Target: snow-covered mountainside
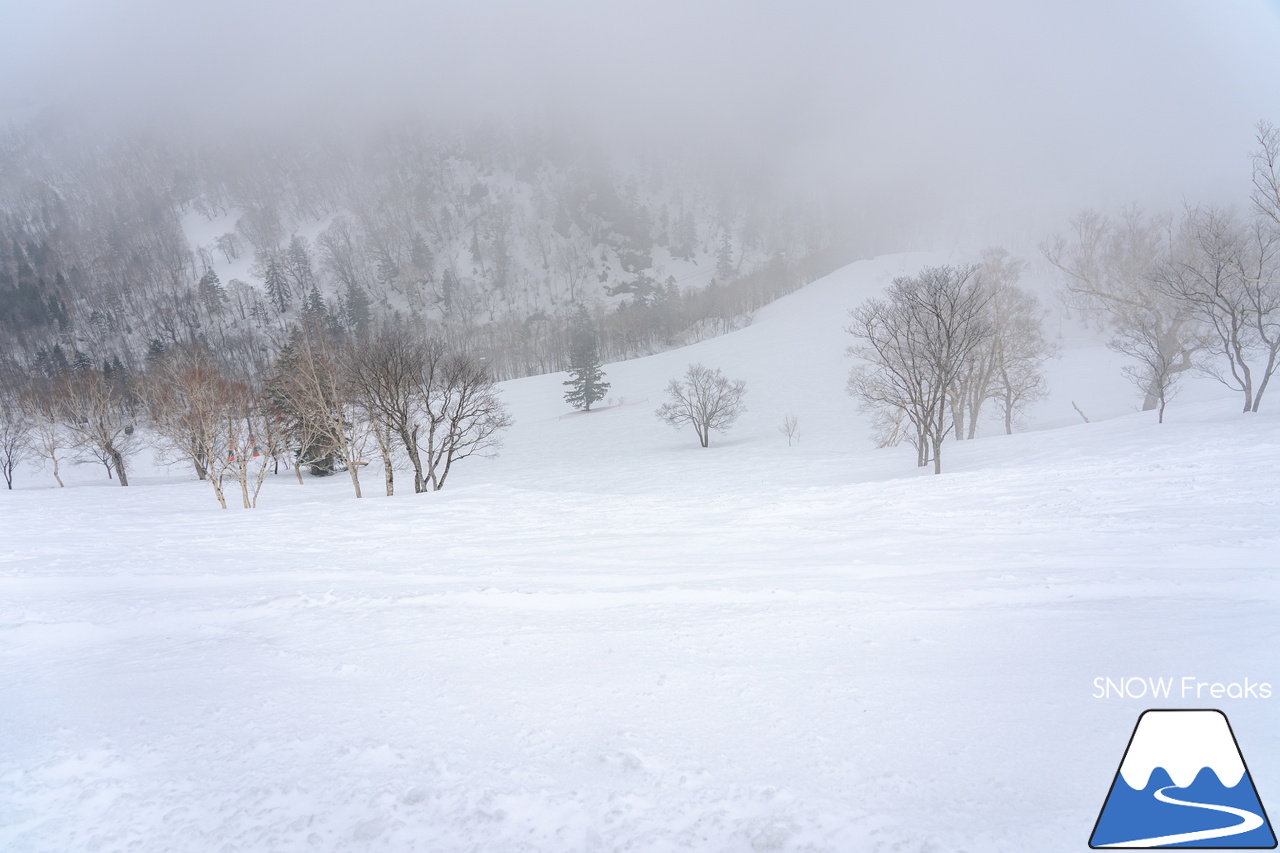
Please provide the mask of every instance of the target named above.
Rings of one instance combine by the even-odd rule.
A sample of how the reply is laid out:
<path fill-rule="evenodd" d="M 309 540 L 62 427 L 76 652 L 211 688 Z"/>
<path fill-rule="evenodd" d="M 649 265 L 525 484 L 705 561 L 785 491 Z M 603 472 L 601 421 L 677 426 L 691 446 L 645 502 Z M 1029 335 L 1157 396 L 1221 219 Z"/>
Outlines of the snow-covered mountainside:
<path fill-rule="evenodd" d="M 515 424 L 498 459 L 463 461 L 441 493 L 353 499 L 344 479 L 269 479 L 255 511 L 219 511 L 208 486 L 176 468 L 119 488 L 86 465 L 67 489 L 49 489 L 49 475 L 24 468 L 0 506 L 0 850 L 841 851 L 1062 851 L 1083 849 L 1145 699 L 1095 698 L 1095 677 L 1166 676 L 1278 683 L 1280 400 L 1241 416 L 1234 394 L 1190 382 L 1159 425 L 1136 405 L 1117 358 L 1069 325 L 1051 329 L 1063 352 L 1050 366 L 1051 395 L 1028 414 L 1027 431 L 947 444 L 943 476 L 918 469 L 910 447 L 875 449 L 865 417 L 845 391 L 848 308 L 935 257 L 893 256 L 854 264 L 761 309 L 750 327 L 678 350 L 605 366 L 612 400 L 586 415 L 568 410 L 560 373 L 503 383 Z M 696 361 L 747 382 L 746 415 L 707 449 L 654 418 L 666 383 Z M 1273 699 L 1222 699 L 1264 804 L 1280 793 L 1280 740 Z M 793 447 L 778 429 L 788 413 L 799 419 Z M 1161 707 L 1206 707 L 1173 695 Z"/>
<path fill-rule="evenodd" d="M 482 353 L 498 378 L 563 370 L 568 319 L 584 306 L 591 311 L 603 351 L 618 360 L 681 345 L 741 324 L 750 311 L 851 259 L 821 208 L 720 167 L 703 169 L 673 158 L 609 156 L 587 142 L 539 132 L 446 131 L 406 120 L 374 133 L 327 133 L 291 143 L 251 135 L 199 140 L 125 135 L 110 139 L 30 125 L 0 131 L 0 356 L 17 370 L 78 359 L 96 364 L 116 360 L 131 373 L 145 368 L 147 354 L 198 341 L 215 348 L 277 353 L 287 327 L 305 322 L 357 334 L 393 317 Z"/>

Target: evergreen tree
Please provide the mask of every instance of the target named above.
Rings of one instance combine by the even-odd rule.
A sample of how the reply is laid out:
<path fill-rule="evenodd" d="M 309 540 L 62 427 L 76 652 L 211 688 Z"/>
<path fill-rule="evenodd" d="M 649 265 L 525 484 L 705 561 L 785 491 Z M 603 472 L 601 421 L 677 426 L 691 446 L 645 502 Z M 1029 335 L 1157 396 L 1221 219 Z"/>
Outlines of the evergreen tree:
<path fill-rule="evenodd" d="M 212 314 L 220 312 L 227 299 L 226 291 L 215 271 L 211 269 L 207 269 L 199 280 L 197 288 L 207 310 Z"/>
<path fill-rule="evenodd" d="M 315 278 L 310 259 L 310 250 L 306 238 L 295 234 L 289 244 L 287 261 L 288 275 L 291 280 L 291 288 L 293 292 L 300 294 L 306 293 L 316 286 Z"/>
<path fill-rule="evenodd" d="M 735 269 L 733 258 L 733 249 L 730 234 L 726 231 L 723 236 L 717 256 L 717 263 L 716 274 L 721 284 L 726 283 L 734 277 Z"/>
<path fill-rule="evenodd" d="M 327 315 L 327 308 L 323 296 L 320 292 L 318 287 L 313 283 L 308 294 L 303 310 L 304 314 L 311 322 L 318 323 L 324 320 Z"/>
<path fill-rule="evenodd" d="M 60 344 L 55 344 L 51 350 L 50 359 L 50 371 L 48 375 L 52 378 L 65 372 L 71 368 L 66 357 L 65 352 Z"/>
<path fill-rule="evenodd" d="M 441 287 L 441 301 L 443 306 L 443 310 L 446 315 L 452 315 L 454 306 L 454 296 L 457 285 L 457 279 L 452 269 L 446 268 L 442 274 Z"/>
<path fill-rule="evenodd" d="M 569 380 L 563 383 L 571 389 L 565 393 L 565 400 L 576 408 L 589 411 L 592 403 L 602 399 L 611 386 L 604 381 L 597 349 L 596 332 L 585 307 L 580 306 L 571 326 Z"/>
<path fill-rule="evenodd" d="M 358 334 L 365 331 L 371 319 L 371 301 L 362 288 L 355 284 L 348 284 L 342 307 L 348 329 Z"/>
<path fill-rule="evenodd" d="M 393 289 L 401 273 L 400 266 L 390 253 L 383 251 L 379 256 L 376 271 L 376 278 L 386 291 Z"/>
<path fill-rule="evenodd" d="M 292 290 L 278 259 L 274 255 L 267 260 L 265 275 L 265 286 L 268 299 L 278 314 L 284 314 L 291 305 L 292 297 Z"/>

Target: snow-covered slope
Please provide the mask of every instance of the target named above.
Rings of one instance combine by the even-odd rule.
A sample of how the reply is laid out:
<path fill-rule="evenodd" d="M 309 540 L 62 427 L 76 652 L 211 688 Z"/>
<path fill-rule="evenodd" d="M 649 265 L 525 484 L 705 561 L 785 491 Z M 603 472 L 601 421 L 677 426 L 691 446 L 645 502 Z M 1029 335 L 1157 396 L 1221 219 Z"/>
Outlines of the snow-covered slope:
<path fill-rule="evenodd" d="M 760 311 L 752 327 L 678 351 L 607 366 L 615 406 L 585 415 L 568 412 L 556 374 L 505 383 L 516 424 L 499 459 L 463 463 L 443 493 L 352 499 L 345 480 L 268 481 L 257 511 L 218 511 L 207 485 L 161 471 L 121 490 L 85 467 L 67 490 L 45 489 L 47 475 L 23 470 L 18 490 L 0 497 L 0 850 L 842 851 L 1061 851 L 1083 849 L 1144 700 L 1095 699 L 1095 677 L 1156 676 L 1277 683 L 1280 425 L 1273 413 L 1239 416 L 1234 398 L 1205 384 L 1188 387 L 1159 426 L 1150 413 L 1133 413 L 1133 393 L 1104 349 L 1068 335 L 1050 381 L 1056 392 L 1031 415 L 1028 432 L 948 445 L 941 478 L 917 471 L 910 448 L 876 450 L 845 386 L 845 310 L 930 258 L 911 255 L 858 263 Z M 666 382 L 696 360 L 748 381 L 747 415 L 708 449 L 653 417 Z M 1273 699 L 1223 700 L 1264 802 L 1280 788 L 1280 744 Z M 800 417 L 800 442 L 790 448 L 778 428 L 787 412 Z M 1204 707 L 1173 696 L 1163 706 Z"/>

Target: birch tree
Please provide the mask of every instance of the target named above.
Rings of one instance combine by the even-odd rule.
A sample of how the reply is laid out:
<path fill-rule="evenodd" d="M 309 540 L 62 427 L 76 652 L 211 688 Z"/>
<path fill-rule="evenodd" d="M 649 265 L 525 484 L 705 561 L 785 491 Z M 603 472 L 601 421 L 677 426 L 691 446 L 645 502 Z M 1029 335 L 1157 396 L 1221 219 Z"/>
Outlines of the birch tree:
<path fill-rule="evenodd" d="M 358 470 L 364 465 L 364 451 L 370 437 L 367 421 L 362 415 L 350 381 L 350 372 L 343 363 L 345 354 L 322 326 L 310 324 L 305 327 L 295 328 L 290 338 L 287 357 L 281 359 L 270 387 L 276 402 L 294 417 L 303 438 L 304 449 L 314 458 L 318 454 L 336 455 L 345 464 L 357 499 L 362 496 Z"/>
<path fill-rule="evenodd" d="M 77 444 L 110 463 L 109 472 L 113 470 L 121 486 L 128 486 L 127 458 L 136 445 L 135 418 L 126 388 L 90 366 L 60 374 L 52 381 L 48 390 L 50 410 Z"/>
<path fill-rule="evenodd" d="M 0 389 L 0 473 L 4 478 L 8 489 L 12 490 L 13 477 L 16 466 L 29 456 L 31 451 L 30 439 L 32 431 L 32 420 L 26 411 L 20 406 L 17 394 Z"/>

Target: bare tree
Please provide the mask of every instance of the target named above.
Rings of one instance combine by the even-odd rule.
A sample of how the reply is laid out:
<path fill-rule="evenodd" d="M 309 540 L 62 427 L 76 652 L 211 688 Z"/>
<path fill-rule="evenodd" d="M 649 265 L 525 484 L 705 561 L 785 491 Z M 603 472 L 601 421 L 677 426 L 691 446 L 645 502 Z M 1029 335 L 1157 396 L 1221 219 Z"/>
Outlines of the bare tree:
<path fill-rule="evenodd" d="M 994 369 L 989 394 L 999 407 L 1006 433 L 1011 434 L 1021 411 L 1026 405 L 1044 397 L 1047 392 L 1043 369 L 1044 362 L 1056 354 L 1057 348 L 1043 337 L 1043 322 L 1047 312 L 1035 296 L 1017 287 L 1015 281 L 1022 268 L 1020 262 L 1013 276 L 996 276 L 994 281 L 988 282 L 991 299 L 988 314 L 992 334 L 990 344 Z M 984 255 L 984 270 L 1000 269 L 1004 250 L 995 250 Z M 973 438 L 974 428 L 971 422 L 968 437 Z"/>
<path fill-rule="evenodd" d="M 302 455 L 328 454 L 337 456 L 346 466 L 357 498 L 362 497 L 358 471 L 365 463 L 363 457 L 370 435 L 367 422 L 361 415 L 349 380 L 350 374 L 343 362 L 344 355 L 325 329 L 313 324 L 293 331 L 270 384 L 276 404 L 290 414 L 302 435 Z"/>
<path fill-rule="evenodd" d="M 1042 247 L 1048 261 L 1067 275 L 1064 299 L 1068 305 L 1098 317 L 1125 339 L 1140 333 L 1152 336 L 1144 347 L 1157 349 L 1173 374 L 1193 368 L 1192 356 L 1199 342 L 1193 318 L 1181 302 L 1159 291 L 1153 284 L 1153 272 L 1168 256 L 1168 223 L 1145 215 L 1131 207 L 1117 221 L 1088 210 L 1072 219 L 1073 236 L 1054 236 Z M 1154 385 L 1146 389 L 1143 410 L 1152 410 L 1159 406 L 1160 392 Z"/>
<path fill-rule="evenodd" d="M 392 493 L 390 438 L 398 438 L 415 471 L 415 493 L 442 489 L 454 464 L 467 457 L 493 455 L 500 443 L 500 434 L 512 421 L 499 397 L 495 382 L 485 366 L 474 356 L 454 351 L 437 339 L 422 340 L 404 325 L 388 325 L 353 346 L 347 364 L 353 395 L 372 423 L 375 438 L 379 443 L 387 473 L 388 494 Z"/>
<path fill-rule="evenodd" d="M 221 390 L 222 411 L 216 427 L 216 442 L 214 450 L 210 455 L 212 476 L 220 484 L 228 476 L 239 484 L 244 509 L 254 508 L 277 448 L 280 433 L 273 421 L 270 404 L 264 393 L 247 382 L 233 380 L 226 383 Z"/>
<path fill-rule="evenodd" d="M 1045 397 L 1049 391 L 1044 377 L 1043 362 L 1054 354 L 1057 349 L 1043 338 L 1038 318 L 1041 312 L 1038 302 L 1029 294 L 1019 291 L 1015 298 L 1024 305 L 1015 309 L 1015 317 L 1021 318 L 1005 329 L 1006 337 L 1002 340 L 992 392 L 1002 418 L 1006 434 L 1011 434 L 1025 406 Z M 1036 322 L 1022 322 L 1034 318 Z"/>
<path fill-rule="evenodd" d="M 255 507 L 262 486 L 279 448 L 280 430 L 264 392 L 247 379 L 239 379 L 204 346 L 195 345 L 173 349 L 155 361 L 146 381 L 145 400 L 151 427 L 162 452 L 174 451 L 191 460 L 202 480 L 207 478 L 222 509 L 228 508 L 224 488 L 229 480 L 238 484 L 244 509 Z"/>
<path fill-rule="evenodd" d="M 199 480 L 208 478 L 209 459 L 216 408 L 210 399 L 210 387 L 221 378 L 209 352 L 204 347 L 180 347 L 167 350 L 155 359 L 150 366 L 142 391 L 152 437 L 161 461 L 168 461 L 171 453 L 190 461 Z"/>
<path fill-rule="evenodd" d="M 745 381 L 729 380 L 717 369 L 711 369 L 699 363 L 689 365 L 683 379 L 673 378 L 666 389 L 670 399 L 656 411 L 658 417 L 676 429 L 688 424 L 694 427 L 702 447 L 708 447 L 711 430 L 727 431 L 745 408 L 743 401 L 746 391 Z"/>
<path fill-rule="evenodd" d="M 117 476 L 121 486 L 128 486 L 126 459 L 135 444 L 135 419 L 127 392 L 123 386 L 90 366 L 62 374 L 53 380 L 48 391 L 52 411 L 69 434 L 73 436 L 76 444 L 99 456 Z"/>
<path fill-rule="evenodd" d="M 51 466 L 51 471 L 59 487 L 65 486 L 60 476 L 60 464 L 66 451 L 72 443 L 65 429 L 49 409 L 41 395 L 33 391 L 29 391 L 22 397 L 22 405 L 29 413 L 32 425 L 30 444 L 32 455 Z"/>
<path fill-rule="evenodd" d="M 434 347 L 429 350 L 435 356 L 430 363 L 422 389 L 423 409 L 427 425 L 426 436 L 421 448 L 426 453 L 426 475 L 432 491 L 442 489 L 453 464 L 470 456 L 493 456 L 500 444 L 500 432 L 511 425 L 512 420 L 500 398 L 494 381 L 483 364 L 469 354 L 449 352 L 442 347 Z"/>
<path fill-rule="evenodd" d="M 858 341 L 847 353 L 866 362 L 852 370 L 847 390 L 861 401 L 864 408 L 878 413 L 881 428 L 893 430 L 882 436 L 889 443 L 900 440 L 903 418 L 909 420 L 913 428 L 911 436 L 917 448 L 919 466 L 925 466 L 932 457 L 935 473 L 941 473 L 941 446 L 956 424 L 954 418 L 947 418 L 948 400 L 973 353 L 992 336 L 988 315 L 990 294 L 975 281 L 975 266 L 956 267 L 925 267 L 918 276 L 896 278 L 883 299 L 872 299 L 850 312 L 853 321 L 848 330 Z"/>
<path fill-rule="evenodd" d="M 1152 281 L 1163 295 L 1178 302 L 1202 326 L 1203 349 L 1219 358 L 1201 366 L 1220 381 L 1244 395 L 1243 412 L 1257 411 L 1280 354 L 1280 231 L 1268 227 L 1265 218 L 1244 226 L 1231 214 L 1210 208 L 1189 209 L 1183 219 L 1171 259 L 1153 272 Z"/>
<path fill-rule="evenodd" d="M 8 489 L 12 490 L 13 477 L 16 466 L 31 454 L 32 419 L 19 403 L 17 394 L 0 389 L 0 472 L 4 477 Z"/>
<path fill-rule="evenodd" d="M 798 430 L 798 416 L 789 413 L 785 416 L 782 424 L 779 429 L 786 437 L 788 442 L 788 446 L 791 447 Z"/>
<path fill-rule="evenodd" d="M 1251 195 L 1255 210 L 1261 216 L 1271 221 L 1275 227 L 1280 227 L 1280 129 L 1268 122 L 1262 121 L 1256 126 L 1258 147 L 1252 155 L 1253 167 L 1252 181 L 1254 189 Z"/>
<path fill-rule="evenodd" d="M 438 359 L 443 346 L 437 342 L 427 343 L 420 340 L 404 325 L 388 324 L 354 345 L 348 363 L 350 383 L 365 412 L 375 425 L 375 433 L 387 439 L 393 436 L 400 441 L 414 470 L 414 492 L 423 493 L 426 484 L 419 449 L 422 389 L 427 380 L 431 364 Z M 384 446 L 383 454 L 386 471 L 388 494 L 393 493 L 389 451 Z"/>
<path fill-rule="evenodd" d="M 247 397 L 247 386 L 228 377 L 205 348 L 196 346 L 169 351 L 152 366 L 145 394 L 151 429 L 162 452 L 174 451 L 191 460 L 200 479 L 208 479 L 222 509 L 227 508 L 223 485 L 228 476 L 236 478 L 241 441 L 230 438 L 238 432 Z M 248 479 L 246 475 L 243 492 L 247 496 Z M 246 496 L 245 507 L 251 506 Z"/>
<path fill-rule="evenodd" d="M 987 319 L 992 333 L 976 347 L 962 367 L 949 398 L 955 421 L 954 432 L 957 439 L 975 437 L 982 408 L 986 401 L 994 400 L 1000 408 L 1007 434 L 1011 433 L 1019 411 L 1027 404 L 1046 394 L 1042 364 L 1055 350 L 1043 337 L 1042 325 L 1045 312 L 1035 297 L 1019 288 L 1016 284 L 1026 264 L 1012 257 L 1004 249 L 992 247 L 985 250 L 976 273 L 978 284 L 988 295 Z"/>
<path fill-rule="evenodd" d="M 1176 395 L 1182 374 L 1170 360 L 1169 354 L 1158 345 L 1158 336 L 1153 330 L 1125 325 L 1118 328 L 1108 347 L 1130 358 L 1134 362 L 1123 367 L 1124 374 L 1139 388 L 1148 391 L 1154 388 L 1158 401 L 1158 422 L 1162 424 L 1167 401 Z M 1145 318 L 1138 316 L 1136 320 L 1140 322 Z"/>

